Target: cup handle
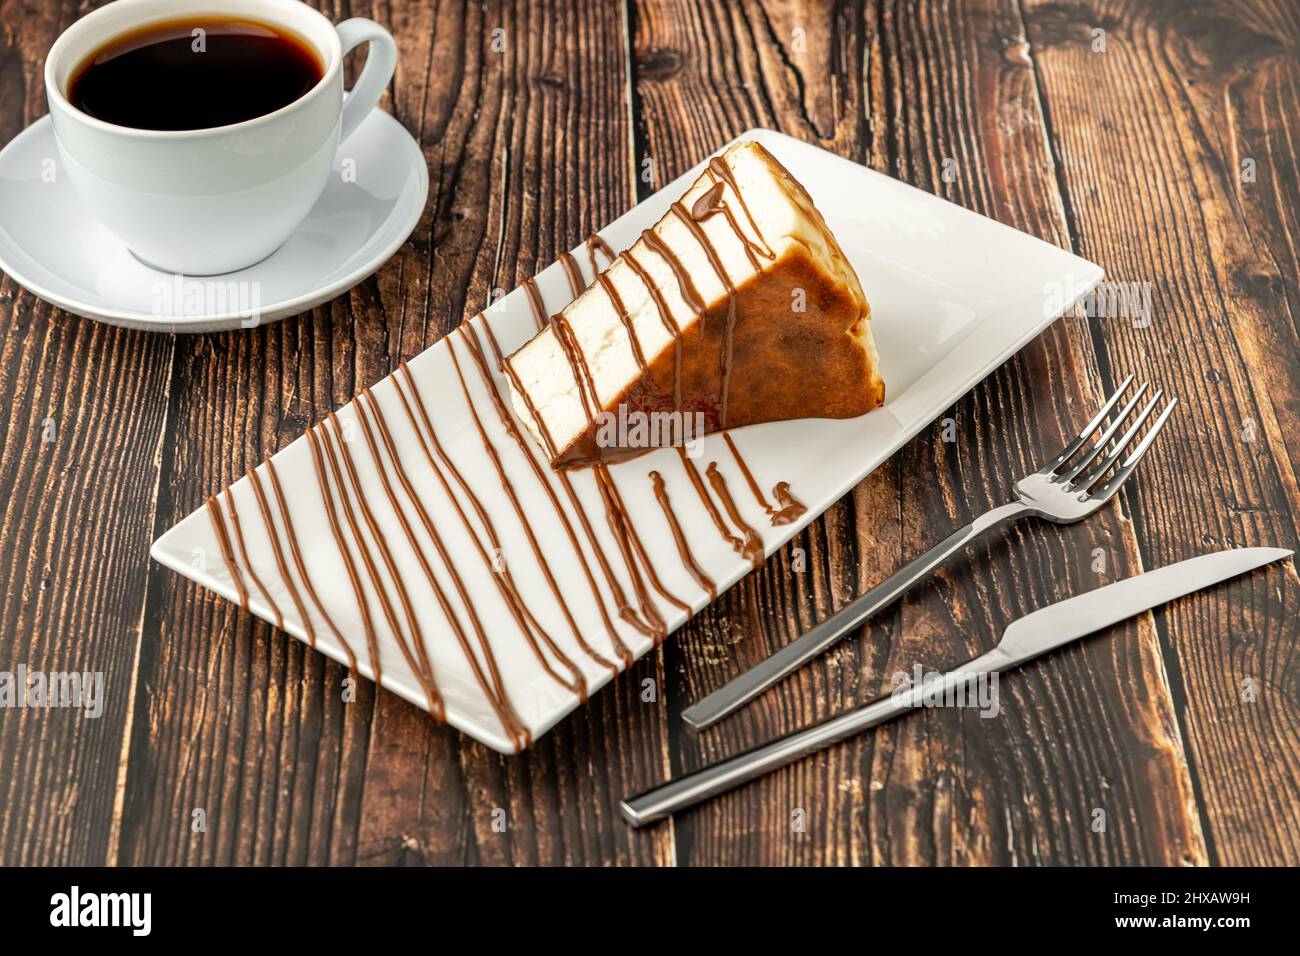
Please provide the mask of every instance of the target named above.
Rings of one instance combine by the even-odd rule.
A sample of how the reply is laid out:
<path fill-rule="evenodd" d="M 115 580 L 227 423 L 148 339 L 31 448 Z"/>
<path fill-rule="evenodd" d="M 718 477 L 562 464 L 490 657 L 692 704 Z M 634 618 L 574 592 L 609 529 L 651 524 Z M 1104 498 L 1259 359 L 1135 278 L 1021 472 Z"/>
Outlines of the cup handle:
<path fill-rule="evenodd" d="M 344 57 L 363 42 L 369 43 L 368 56 L 360 77 L 346 98 L 342 109 L 340 143 L 347 139 L 376 105 L 394 75 L 397 58 L 396 44 L 390 33 L 377 23 L 364 18 L 352 18 L 336 25 Z"/>

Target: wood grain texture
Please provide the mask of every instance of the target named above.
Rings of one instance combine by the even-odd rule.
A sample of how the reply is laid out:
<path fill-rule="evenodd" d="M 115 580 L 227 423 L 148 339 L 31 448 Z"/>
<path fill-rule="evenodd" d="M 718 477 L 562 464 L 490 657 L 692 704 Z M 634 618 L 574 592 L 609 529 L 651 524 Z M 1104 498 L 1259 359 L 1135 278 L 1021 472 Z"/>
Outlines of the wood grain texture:
<path fill-rule="evenodd" d="M 1296 404 L 1300 389 L 1300 337 L 1297 333 L 1295 227 L 1297 82 L 1300 78 L 1300 13 L 1292 3 L 1027 3 L 1026 17 L 1060 146 L 1061 170 L 1082 252 L 1119 278 L 1152 283 L 1154 316 L 1145 329 L 1122 317 L 1094 322 L 1094 338 L 1108 380 L 1123 368 L 1142 367 L 1185 403 L 1178 424 L 1157 448 L 1131 494 L 1145 561 L 1161 565 L 1213 547 L 1294 544 L 1299 532 L 1300 496 L 1296 480 Z M 1197 777 L 1210 850 L 1217 863 L 1300 862 L 1300 744 L 1295 690 L 1300 621 L 1284 582 L 1282 571 L 1182 601 L 1163 614 L 1161 631 L 1179 715 Z M 1242 160 L 1254 159 L 1254 182 L 1243 176 Z M 1094 51 L 1094 30 L 1104 30 L 1105 50 Z"/>
<path fill-rule="evenodd" d="M 85 322 L 46 305 L 5 276 L 0 279 L 0 545 L 0 671 L 99 672 L 103 712 L 94 719 L 75 709 L 0 711 L 0 865 L 74 863 L 105 858 L 121 779 L 118 771 L 123 735 L 131 720 L 147 564 L 141 559 L 150 541 L 173 344 L 170 338 L 127 332 Z M 45 111 L 41 71 L 46 47 L 75 16 L 73 10 L 34 10 L 20 3 L 0 3 L 0 140 L 7 141 Z"/>
<path fill-rule="evenodd" d="M 617 800 L 668 776 L 874 696 L 915 663 L 939 669 L 989 647 L 1007 621 L 1045 602 L 1223 545 L 1295 544 L 1300 504 L 1295 475 L 1300 419 L 1300 172 L 1295 139 L 1300 70 L 1300 14 L 1288 0 L 1116 0 L 865 0 L 846 2 L 633 0 L 317 2 L 332 20 L 365 15 L 389 26 L 399 43 L 398 72 L 382 104 L 415 134 L 431 170 L 428 208 L 408 243 L 373 277 L 311 314 L 241 333 L 177 338 L 121 332 L 68 316 L 0 278 L 0 665 L 105 671 L 106 707 L 98 721 L 59 711 L 0 713 L 0 864 L 1107 864 L 1294 863 L 1300 861 L 1300 737 L 1296 711 L 1297 579 L 1278 568 L 1180 603 L 1005 677 L 998 719 L 952 710 L 928 711 L 841 745 L 654 828 L 633 832 L 617 818 Z M 1152 283 L 1153 322 L 1068 315 L 960 402 L 889 461 L 767 563 L 520 757 L 499 756 L 360 678 L 345 703 L 346 669 L 147 560 L 148 541 L 312 424 L 737 133 L 756 125 L 780 129 L 1093 259 L 1116 281 Z M 1117 504 L 1080 526 L 1018 525 L 963 554 L 897 608 L 718 728 L 697 738 L 682 730 L 679 711 L 1008 494 L 1011 482 L 1062 445 L 1127 370 L 1147 376 L 1186 403 Z M 42 8 L 0 0 L 0 142 L 45 113 L 40 68 L 53 37 L 91 5 Z"/>

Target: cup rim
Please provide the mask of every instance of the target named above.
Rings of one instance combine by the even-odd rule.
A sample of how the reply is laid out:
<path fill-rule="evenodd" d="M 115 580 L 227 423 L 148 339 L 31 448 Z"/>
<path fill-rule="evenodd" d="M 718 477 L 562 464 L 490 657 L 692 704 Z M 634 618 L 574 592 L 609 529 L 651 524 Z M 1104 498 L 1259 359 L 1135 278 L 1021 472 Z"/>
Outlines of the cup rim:
<path fill-rule="evenodd" d="M 166 140 L 197 139 L 229 134 L 258 126 L 304 108 L 324 91 L 341 71 L 342 53 L 341 44 L 335 25 L 319 11 L 298 0 L 262 0 L 266 5 L 312 15 L 325 23 L 328 49 L 322 52 L 318 44 L 302 32 L 277 22 L 276 27 L 293 30 L 296 36 L 319 54 L 324 52 L 327 60 L 321 78 L 313 87 L 293 101 L 271 112 L 232 124 L 188 130 L 151 130 L 119 125 L 96 118 L 73 105 L 55 78 L 55 71 L 74 32 L 93 28 L 96 21 L 125 5 L 152 6 L 151 0 L 114 0 L 78 19 L 61 33 L 47 53 L 43 72 L 47 98 L 52 110 L 56 106 L 71 118 L 100 131 L 136 138 Z M 130 25 L 130 29 L 207 14 L 239 17 L 238 13 L 221 9 L 223 0 L 202 0 L 189 9 L 173 6 L 157 8 Z M 129 28 L 118 28 L 117 34 Z"/>

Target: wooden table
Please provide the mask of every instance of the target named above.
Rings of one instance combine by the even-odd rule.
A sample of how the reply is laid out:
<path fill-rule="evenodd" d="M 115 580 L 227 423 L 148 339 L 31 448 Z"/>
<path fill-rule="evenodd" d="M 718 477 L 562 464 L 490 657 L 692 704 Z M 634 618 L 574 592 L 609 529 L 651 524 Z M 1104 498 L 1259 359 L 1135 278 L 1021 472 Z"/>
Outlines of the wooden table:
<path fill-rule="evenodd" d="M 126 332 L 73 317 L 0 280 L 0 670 L 102 670 L 108 694 L 99 720 L 60 710 L 0 712 L 0 862 L 164 864 L 1300 864 L 1300 592 L 1293 567 L 1277 567 L 1192 598 L 1035 664 L 1002 682 L 1002 718 L 940 708 L 867 734 L 654 828 L 634 833 L 617 817 L 617 799 L 667 776 L 874 696 L 915 659 L 939 668 L 989 647 L 1007 621 L 1045 603 L 1138 571 L 1229 545 L 1295 545 L 1300 517 L 1300 151 L 1300 8 L 1291 0 L 881 0 L 856 4 L 583 0 L 508 4 L 395 2 L 321 5 L 333 19 L 367 15 L 391 27 L 402 54 L 386 107 L 420 139 L 432 175 L 428 209 L 411 239 L 376 276 L 308 315 L 249 331 L 189 338 Z M 1151 300 L 1149 323 L 1136 313 L 1064 316 L 767 563 L 521 757 L 503 758 L 364 680 L 354 703 L 339 700 L 345 669 L 147 559 L 150 541 L 216 491 L 482 307 L 739 132 L 760 125 L 779 129 L 1079 253 Z M 956 559 L 898 607 L 716 731 L 696 739 L 676 719 L 681 709 L 1007 494 L 1009 482 L 1062 443 L 1129 369 L 1182 398 L 1183 406 L 1114 507 L 1070 529 L 1025 522 Z M 46 113 L 40 70 L 50 42 L 91 5 L 0 1 L 0 141 Z"/>

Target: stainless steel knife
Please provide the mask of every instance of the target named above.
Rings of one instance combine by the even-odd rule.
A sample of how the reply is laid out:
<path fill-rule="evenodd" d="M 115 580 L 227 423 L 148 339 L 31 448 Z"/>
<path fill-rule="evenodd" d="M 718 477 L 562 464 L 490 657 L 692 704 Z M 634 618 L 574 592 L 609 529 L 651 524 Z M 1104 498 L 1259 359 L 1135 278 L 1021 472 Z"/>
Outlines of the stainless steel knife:
<path fill-rule="evenodd" d="M 637 828 L 768 773 L 922 705 L 934 695 L 954 691 L 986 674 L 1004 671 L 1154 607 L 1273 562 L 1293 556 L 1292 550 L 1269 548 L 1241 548 L 1204 555 L 1135 576 L 1044 607 L 1009 624 L 996 647 L 941 676 L 940 680 L 897 692 L 630 797 L 619 805 L 624 819 Z"/>

